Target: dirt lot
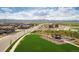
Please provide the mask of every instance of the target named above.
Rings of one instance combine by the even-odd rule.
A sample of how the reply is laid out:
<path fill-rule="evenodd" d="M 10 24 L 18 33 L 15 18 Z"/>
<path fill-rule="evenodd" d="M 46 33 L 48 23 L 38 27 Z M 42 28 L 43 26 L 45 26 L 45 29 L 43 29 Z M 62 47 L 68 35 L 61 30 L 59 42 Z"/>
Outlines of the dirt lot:
<path fill-rule="evenodd" d="M 51 42 L 59 45 L 60 44 L 64 44 L 66 43 L 62 40 L 55 39 L 50 36 L 52 35 L 41 34 L 37 34 L 41 36 L 40 37 Z"/>
<path fill-rule="evenodd" d="M 76 39 L 72 42 L 75 43 L 77 45 L 79 45 L 79 39 Z"/>

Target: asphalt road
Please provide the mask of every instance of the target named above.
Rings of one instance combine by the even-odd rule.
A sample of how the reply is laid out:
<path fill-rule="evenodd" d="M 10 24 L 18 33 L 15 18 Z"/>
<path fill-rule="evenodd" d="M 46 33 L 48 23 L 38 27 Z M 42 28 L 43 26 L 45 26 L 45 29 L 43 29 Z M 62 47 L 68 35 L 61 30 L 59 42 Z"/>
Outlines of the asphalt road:
<path fill-rule="evenodd" d="M 0 38 L 0 52 L 4 52 L 11 44 L 11 43 L 15 41 L 26 33 L 31 32 L 35 30 L 40 29 L 38 28 L 42 25 L 41 24 L 39 25 L 34 27 L 26 30 L 21 30 L 21 31 L 17 33 L 11 34 L 7 36 Z"/>
<path fill-rule="evenodd" d="M 24 31 L 19 32 L 14 34 L 11 34 L 7 36 L 0 38 L 0 51 L 4 51 L 5 49 L 11 45 L 11 43 L 12 43 L 17 40 L 17 39 L 23 35 L 24 35 Z"/>

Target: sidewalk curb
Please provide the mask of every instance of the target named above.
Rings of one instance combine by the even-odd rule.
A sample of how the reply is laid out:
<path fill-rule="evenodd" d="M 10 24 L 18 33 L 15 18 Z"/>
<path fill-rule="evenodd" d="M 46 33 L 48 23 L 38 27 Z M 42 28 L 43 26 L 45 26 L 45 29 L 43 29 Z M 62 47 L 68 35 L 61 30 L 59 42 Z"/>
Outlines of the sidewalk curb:
<path fill-rule="evenodd" d="M 20 42 L 25 36 L 31 34 L 29 33 L 26 34 L 19 39 L 10 50 L 9 52 L 14 52 L 14 51 Z"/>

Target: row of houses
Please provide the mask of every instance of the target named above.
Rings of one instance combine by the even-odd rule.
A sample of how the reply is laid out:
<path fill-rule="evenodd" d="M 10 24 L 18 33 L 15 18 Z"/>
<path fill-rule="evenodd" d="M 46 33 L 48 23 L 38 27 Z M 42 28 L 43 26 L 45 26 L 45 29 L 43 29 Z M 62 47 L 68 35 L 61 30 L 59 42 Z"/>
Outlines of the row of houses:
<path fill-rule="evenodd" d="M 59 28 L 59 25 L 57 24 L 44 24 L 46 25 L 42 25 L 39 29 L 40 30 L 46 30 L 50 29 Z"/>
<path fill-rule="evenodd" d="M 13 32 L 15 32 L 15 27 L 13 26 L 0 26 L 0 34 L 6 33 L 7 34 Z"/>
<path fill-rule="evenodd" d="M 35 25 L 33 24 L 21 24 L 16 28 L 21 29 L 27 29 Z"/>
<path fill-rule="evenodd" d="M 10 33 L 15 32 L 15 30 L 20 29 L 27 29 L 35 25 L 33 24 L 27 24 L 19 23 L 15 23 L 9 24 L 11 23 L 7 24 L 0 24 L 0 34 L 7 33 L 7 34 Z"/>
<path fill-rule="evenodd" d="M 49 28 L 58 28 L 59 26 L 59 24 L 49 24 Z"/>

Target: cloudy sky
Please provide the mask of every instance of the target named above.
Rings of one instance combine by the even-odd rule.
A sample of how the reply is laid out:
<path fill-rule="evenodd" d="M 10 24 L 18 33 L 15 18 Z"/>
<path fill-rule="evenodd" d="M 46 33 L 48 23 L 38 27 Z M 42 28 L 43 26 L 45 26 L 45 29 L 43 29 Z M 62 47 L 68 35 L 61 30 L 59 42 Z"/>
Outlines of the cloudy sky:
<path fill-rule="evenodd" d="M 42 19 L 55 20 L 79 20 L 79 7 L 67 7 L 69 8 L 65 7 L 5 7 L 7 8 L 3 7 L 0 7 L 0 19 L 19 19 L 28 20 L 37 19 L 35 20 Z"/>

